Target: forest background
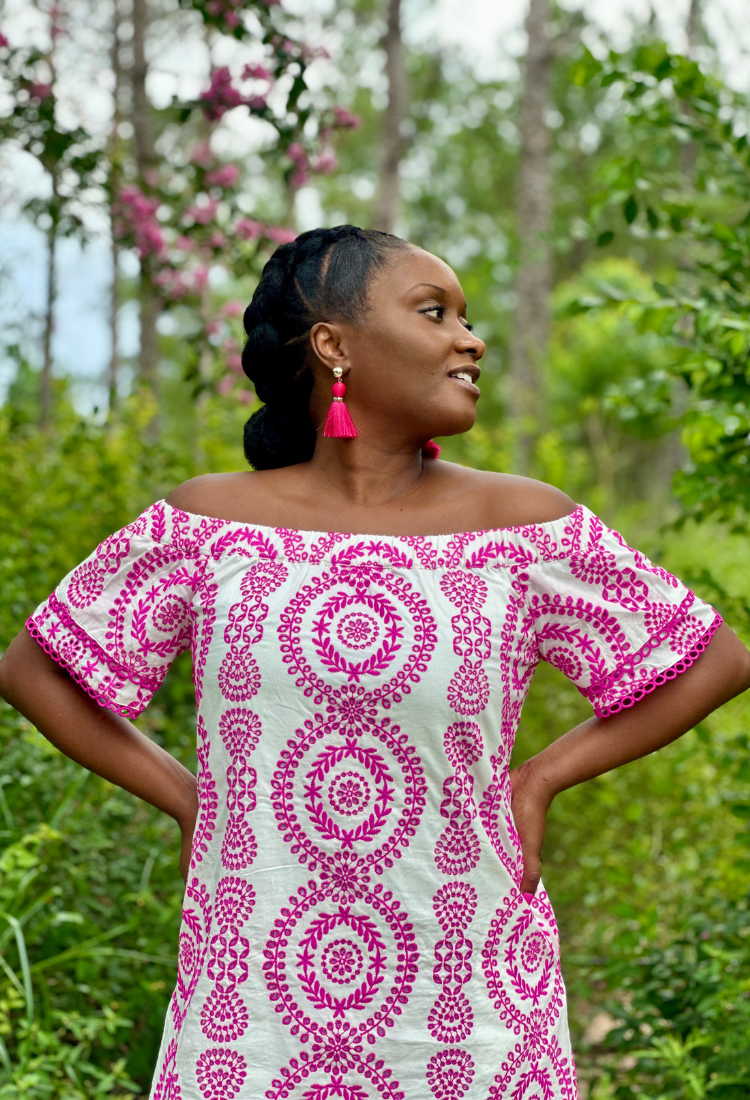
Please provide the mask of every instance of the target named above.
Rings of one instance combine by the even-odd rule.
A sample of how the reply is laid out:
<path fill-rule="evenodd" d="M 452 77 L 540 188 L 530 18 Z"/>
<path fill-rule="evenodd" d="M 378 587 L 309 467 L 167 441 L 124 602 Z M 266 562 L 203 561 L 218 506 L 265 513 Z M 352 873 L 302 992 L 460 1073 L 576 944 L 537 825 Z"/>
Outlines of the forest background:
<path fill-rule="evenodd" d="M 725 27 L 740 60 L 732 76 L 716 48 L 720 0 L 691 1 L 678 28 L 655 8 L 627 22 L 616 41 L 574 5 L 532 0 L 524 22 L 496 44 L 494 65 L 465 45 L 456 5 L 448 35 L 434 35 L 430 0 L 336 0 L 296 6 L 258 0 L 18 0 L 0 6 L 0 337 L 2 390 L 0 412 L 0 648 L 65 572 L 111 532 L 182 480 L 202 471 L 242 468 L 241 428 L 256 399 L 239 368 L 242 311 L 272 247 L 305 228 L 348 221 L 396 231 L 448 260 L 461 277 L 477 332 L 488 343 L 478 424 L 467 437 L 442 441 L 446 458 L 490 469 L 520 471 L 551 481 L 588 506 L 707 598 L 750 641 L 748 546 L 750 419 L 750 155 L 740 27 Z M 562 795 L 551 808 L 544 877 L 559 916 L 582 1096 L 595 1100 L 658 1098 L 737 1100 L 750 1092 L 750 702 L 739 698 L 667 750 Z M 182 889 L 173 824 L 65 759 L 5 705 L 0 713 L 0 1099 L 122 1097 L 147 1092 L 174 973 Z M 546 665 L 535 678 L 515 752 L 519 762 L 588 714 L 588 706 Z M 195 769 L 191 669 L 183 656 L 138 724 Z M 481 0 L 466 1 L 462 18 L 483 21 Z M 86 317 L 74 304 L 89 294 Z"/>

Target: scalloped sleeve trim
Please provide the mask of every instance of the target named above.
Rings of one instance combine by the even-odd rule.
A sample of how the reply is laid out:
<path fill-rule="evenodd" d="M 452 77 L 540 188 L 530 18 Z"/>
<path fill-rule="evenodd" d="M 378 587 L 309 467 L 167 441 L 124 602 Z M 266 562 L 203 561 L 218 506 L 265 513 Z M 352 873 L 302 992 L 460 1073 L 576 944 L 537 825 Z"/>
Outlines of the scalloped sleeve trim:
<path fill-rule="evenodd" d="M 27 619 L 26 626 L 30 634 L 53 660 L 68 672 L 80 687 L 100 705 L 124 717 L 135 718 L 139 716 L 161 683 L 163 676 L 140 674 L 136 671 L 126 669 L 117 662 L 74 620 L 67 607 L 53 594 Z"/>
<path fill-rule="evenodd" d="M 669 667 L 660 669 L 644 670 L 641 678 L 634 682 L 629 677 L 605 692 L 590 689 L 581 691 L 591 701 L 596 715 L 601 718 L 609 717 L 633 706 L 664 683 L 674 679 L 693 665 L 700 655 L 704 652 L 723 620 L 717 612 L 703 634 L 689 652 L 683 654 Z M 620 670 L 620 676 L 625 671 L 632 673 L 632 660 L 630 670 Z"/>

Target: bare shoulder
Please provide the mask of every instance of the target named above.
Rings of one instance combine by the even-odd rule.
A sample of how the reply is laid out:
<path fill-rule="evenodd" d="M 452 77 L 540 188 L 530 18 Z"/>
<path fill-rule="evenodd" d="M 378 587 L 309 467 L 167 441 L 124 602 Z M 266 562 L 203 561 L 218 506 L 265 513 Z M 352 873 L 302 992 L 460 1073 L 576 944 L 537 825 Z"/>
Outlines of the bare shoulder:
<path fill-rule="evenodd" d="M 508 474 L 473 470 L 445 462 L 446 476 L 453 480 L 458 491 L 470 494 L 477 512 L 479 522 L 483 528 L 523 526 L 528 524 L 550 522 L 571 514 L 578 506 L 567 494 L 553 486 L 531 478 Z"/>
<path fill-rule="evenodd" d="M 205 474 L 188 480 L 180 484 L 166 497 L 166 502 L 173 507 L 189 513 L 231 520 L 236 516 L 239 504 L 247 500 L 253 483 L 248 480 L 255 475 L 249 471 L 245 472 Z"/>

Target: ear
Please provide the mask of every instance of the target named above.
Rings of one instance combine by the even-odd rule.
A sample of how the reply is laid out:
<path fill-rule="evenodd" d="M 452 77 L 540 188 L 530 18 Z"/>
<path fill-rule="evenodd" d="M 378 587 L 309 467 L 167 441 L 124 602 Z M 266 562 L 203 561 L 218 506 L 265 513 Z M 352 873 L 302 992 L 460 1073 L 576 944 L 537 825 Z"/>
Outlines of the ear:
<path fill-rule="evenodd" d="M 332 371 L 334 367 L 340 367 L 346 372 L 349 366 L 348 355 L 344 345 L 344 338 L 341 326 L 333 322 L 318 322 L 310 329 L 310 346 L 314 355 L 323 366 Z"/>

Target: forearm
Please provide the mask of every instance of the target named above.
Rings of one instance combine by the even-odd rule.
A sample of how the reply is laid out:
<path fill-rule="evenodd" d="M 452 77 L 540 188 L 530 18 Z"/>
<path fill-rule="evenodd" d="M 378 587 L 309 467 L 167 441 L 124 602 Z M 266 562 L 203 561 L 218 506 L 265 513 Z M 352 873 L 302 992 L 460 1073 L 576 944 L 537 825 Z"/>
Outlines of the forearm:
<path fill-rule="evenodd" d="M 549 803 L 559 792 L 662 748 L 692 728 L 712 711 L 748 687 L 750 660 L 746 649 L 726 625 L 720 627 L 706 651 L 691 668 L 657 689 L 634 706 L 606 719 L 590 718 L 554 742 L 520 769 L 523 781 L 531 781 L 540 797 Z"/>
<path fill-rule="evenodd" d="M 58 666 L 24 630 L 9 647 L 0 664 L 0 691 L 7 701 L 32 722 L 41 733 L 66 755 L 91 771 L 138 796 L 174 818 L 184 830 L 192 826 L 197 810 L 196 778 L 177 761 L 138 730 L 134 724 L 98 705 Z"/>

